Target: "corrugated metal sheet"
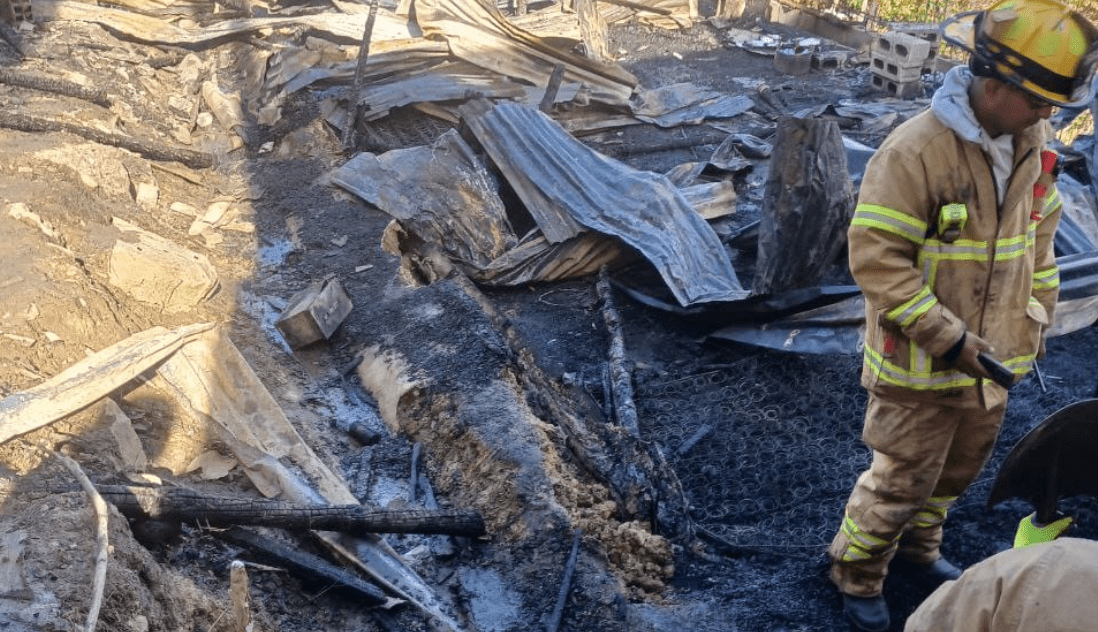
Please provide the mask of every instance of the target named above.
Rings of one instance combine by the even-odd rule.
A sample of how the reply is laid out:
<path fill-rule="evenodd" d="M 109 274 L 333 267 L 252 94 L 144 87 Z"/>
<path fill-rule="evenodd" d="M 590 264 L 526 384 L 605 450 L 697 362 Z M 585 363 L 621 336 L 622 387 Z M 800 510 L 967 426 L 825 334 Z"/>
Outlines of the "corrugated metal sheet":
<path fill-rule="evenodd" d="M 727 252 L 714 231 L 664 175 L 639 171 L 603 155 L 580 143 L 549 117 L 535 109 L 510 103 L 492 104 L 482 99 L 461 106 L 463 120 L 522 200 L 548 240 L 554 244 L 573 237 L 586 228 L 621 239 L 652 263 L 681 305 L 743 299 L 750 294 L 740 284 Z"/>

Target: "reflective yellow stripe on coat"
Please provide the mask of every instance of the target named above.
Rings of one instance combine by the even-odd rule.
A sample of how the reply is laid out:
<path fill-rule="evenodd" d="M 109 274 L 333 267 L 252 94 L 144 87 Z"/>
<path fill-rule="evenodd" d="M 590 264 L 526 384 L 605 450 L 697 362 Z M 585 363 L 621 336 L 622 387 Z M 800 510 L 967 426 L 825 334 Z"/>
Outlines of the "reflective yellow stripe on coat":
<path fill-rule="evenodd" d="M 919 247 L 916 264 L 926 283 L 916 295 L 887 311 L 885 317 L 900 327 L 908 327 L 929 311 L 938 301 L 933 291 L 939 266 L 946 262 L 988 263 L 993 251 L 995 261 L 1007 261 L 1026 256 L 1027 250 L 1035 246 L 1037 221 L 1028 222 L 1026 233 L 997 239 L 992 250 L 987 241 L 961 240 L 949 243 L 926 236 L 927 223 L 901 212 L 880 205 L 858 204 L 851 225 L 883 231 L 910 241 Z M 909 340 L 909 365 L 905 367 L 891 361 L 869 344 L 864 347 L 865 361 L 878 378 L 888 383 L 918 391 L 945 390 L 976 385 L 976 379 L 963 372 L 955 370 L 930 371 L 931 359 L 925 350 Z M 1059 286 L 1059 271 L 1054 267 L 1034 274 L 1034 289 L 1051 289 Z M 1031 369 L 1035 353 L 1002 360 L 1017 375 L 1023 375 Z"/>

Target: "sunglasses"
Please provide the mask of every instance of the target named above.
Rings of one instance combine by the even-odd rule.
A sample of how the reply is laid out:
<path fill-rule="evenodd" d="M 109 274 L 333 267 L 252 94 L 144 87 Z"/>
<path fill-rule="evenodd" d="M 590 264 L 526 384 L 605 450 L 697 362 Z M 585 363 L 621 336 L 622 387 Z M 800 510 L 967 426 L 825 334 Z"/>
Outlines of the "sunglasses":
<path fill-rule="evenodd" d="M 1053 103 L 1032 94 L 1016 86 L 1010 85 L 1011 89 L 1020 95 L 1030 109 L 1035 110 L 1041 110 L 1056 107 Z"/>

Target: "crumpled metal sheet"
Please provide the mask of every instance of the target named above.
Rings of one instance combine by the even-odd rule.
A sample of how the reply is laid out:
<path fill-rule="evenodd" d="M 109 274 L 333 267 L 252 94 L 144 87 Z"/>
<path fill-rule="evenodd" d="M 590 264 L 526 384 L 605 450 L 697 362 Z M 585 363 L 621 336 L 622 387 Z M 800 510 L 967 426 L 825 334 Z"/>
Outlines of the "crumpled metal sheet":
<path fill-rule="evenodd" d="M 331 173 L 332 182 L 371 203 L 398 221 L 401 231 L 415 235 L 418 239 L 402 240 L 399 235 L 387 235 L 396 251 L 406 254 L 405 248 L 416 248 L 420 242 L 435 244 L 470 278 L 478 283 L 495 286 L 511 286 L 534 282 L 552 282 L 594 274 L 604 265 L 616 264 L 629 257 L 619 241 L 591 231 L 583 232 L 572 239 L 553 245 L 535 232 L 520 242 L 510 224 L 495 181 L 480 160 L 454 129 L 442 135 L 433 145 L 394 150 L 378 155 L 366 152 L 359 154 Z"/>
<path fill-rule="evenodd" d="M 1079 182 L 1068 174 L 1062 172 L 1057 180 L 1057 186 L 1063 202 L 1062 216 L 1057 229 L 1054 242 L 1057 255 L 1067 255 L 1083 253 L 1091 253 L 1098 250 L 1098 221 L 1095 214 L 1095 198 L 1090 186 Z"/>
<path fill-rule="evenodd" d="M 507 102 L 496 105 L 478 99 L 459 108 L 464 121 L 515 191 L 550 242 L 556 243 L 578 235 L 584 227 L 622 240 L 655 266 L 677 301 L 684 306 L 703 302 L 740 300 L 750 294 L 740 283 L 723 244 L 714 231 L 664 175 L 639 171 L 590 149 L 571 136 L 552 119 L 535 109 Z"/>
<path fill-rule="evenodd" d="M 680 83 L 660 88 L 639 90 L 635 98 L 634 115 L 640 120 L 666 128 L 687 124 L 699 124 L 708 119 L 732 118 L 751 110 L 755 105 L 753 100 L 745 95 L 729 95 L 689 83 Z"/>
<path fill-rule="evenodd" d="M 451 258 L 474 267 L 485 267 L 519 242 L 508 221 L 503 203 L 498 195 L 496 183 L 457 132 L 452 130 L 442 135 L 434 145 L 395 150 L 379 155 L 363 152 L 332 172 L 331 177 L 334 183 L 366 200 L 399 221 L 425 241 L 439 244 Z"/>
<path fill-rule="evenodd" d="M 804 311 L 787 318 L 763 324 L 733 324 L 708 334 L 710 338 L 735 342 L 782 351 L 807 354 L 860 354 L 864 333 L 865 305 L 864 296 L 859 294 L 833 304 Z"/>

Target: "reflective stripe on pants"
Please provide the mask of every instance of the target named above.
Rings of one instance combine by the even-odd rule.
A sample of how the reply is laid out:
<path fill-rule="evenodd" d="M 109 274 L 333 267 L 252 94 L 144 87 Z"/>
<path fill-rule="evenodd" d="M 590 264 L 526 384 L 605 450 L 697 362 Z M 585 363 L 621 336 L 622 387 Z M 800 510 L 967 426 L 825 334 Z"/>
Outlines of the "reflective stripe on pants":
<path fill-rule="evenodd" d="M 845 593 L 862 596 L 880 595 L 890 559 L 897 554 L 915 562 L 934 562 L 939 556 L 943 524 L 950 505 L 976 477 L 989 457 L 1005 412 L 1005 404 L 988 411 L 981 408 L 959 408 L 930 404 L 895 403 L 870 394 L 862 440 L 873 450 L 872 464 L 859 477 L 846 505 L 844 520 L 829 549 L 832 581 Z"/>

